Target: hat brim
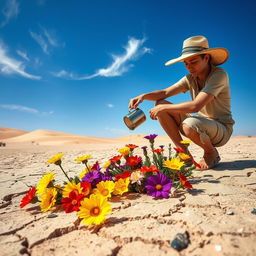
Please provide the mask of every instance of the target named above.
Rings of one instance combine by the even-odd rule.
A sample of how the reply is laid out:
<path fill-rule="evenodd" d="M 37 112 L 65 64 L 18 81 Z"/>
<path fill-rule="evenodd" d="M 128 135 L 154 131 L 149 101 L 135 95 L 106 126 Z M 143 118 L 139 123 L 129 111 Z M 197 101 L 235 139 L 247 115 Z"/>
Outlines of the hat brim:
<path fill-rule="evenodd" d="M 191 57 L 192 57 L 203 54 L 210 54 L 211 56 L 211 63 L 214 65 L 220 65 L 224 63 L 229 57 L 229 53 L 227 49 L 223 48 L 211 48 L 198 52 L 185 54 L 177 58 L 173 59 L 170 60 L 165 63 L 166 66 L 168 66 L 178 62 L 182 62 Z"/>

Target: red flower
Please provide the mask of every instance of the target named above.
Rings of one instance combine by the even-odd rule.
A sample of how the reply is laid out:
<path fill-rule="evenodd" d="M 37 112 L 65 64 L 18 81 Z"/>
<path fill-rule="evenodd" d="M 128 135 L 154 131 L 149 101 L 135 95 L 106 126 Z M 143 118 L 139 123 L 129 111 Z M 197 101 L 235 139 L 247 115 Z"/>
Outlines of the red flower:
<path fill-rule="evenodd" d="M 128 144 L 125 146 L 131 148 L 129 149 L 134 149 L 138 147 L 137 145 L 132 144 Z"/>
<path fill-rule="evenodd" d="M 114 156 L 114 157 L 110 159 L 110 161 L 115 163 L 116 162 L 120 161 L 120 160 L 122 157 L 122 155 L 116 155 L 118 156 Z"/>
<path fill-rule="evenodd" d="M 91 168 L 91 170 L 97 170 L 99 167 L 99 162 L 97 160 Z"/>
<path fill-rule="evenodd" d="M 158 170 L 157 167 L 153 165 L 149 166 L 151 167 L 144 166 L 139 170 L 142 172 L 159 172 L 159 168 Z"/>
<path fill-rule="evenodd" d="M 153 152 L 158 153 L 160 153 L 164 151 L 164 149 L 160 148 L 158 149 L 154 149 Z"/>
<path fill-rule="evenodd" d="M 68 213 L 75 211 L 78 211 L 81 204 L 81 202 L 84 198 L 84 195 L 82 194 L 76 194 L 73 190 L 71 193 L 70 191 L 69 197 L 62 198 L 61 203 L 62 201 L 62 205 L 65 209 L 65 212 Z"/>
<path fill-rule="evenodd" d="M 119 180 L 120 178 L 125 179 L 131 176 L 131 172 L 129 171 L 125 171 L 121 174 L 119 174 L 115 175 L 116 180 Z"/>
<path fill-rule="evenodd" d="M 22 198 L 20 205 L 21 209 L 22 208 L 28 204 L 32 201 L 35 195 L 36 189 L 37 188 L 34 187 L 30 188 L 26 195 Z"/>
<path fill-rule="evenodd" d="M 192 159 L 193 162 L 195 166 L 201 169 L 200 163 L 199 165 L 195 160 Z"/>
<path fill-rule="evenodd" d="M 142 158 L 137 156 L 130 156 L 132 157 L 128 157 L 126 160 L 126 164 L 129 166 L 136 166 L 140 164 L 142 160 Z"/>
<path fill-rule="evenodd" d="M 183 174 L 178 174 L 180 181 L 184 188 L 192 188 L 192 186 L 189 182 L 189 180 L 188 182 L 186 176 L 182 175 Z"/>
<path fill-rule="evenodd" d="M 91 188 L 91 183 L 86 181 L 80 183 L 82 188 L 82 191 L 84 195 L 85 196 L 89 195 Z"/>
<path fill-rule="evenodd" d="M 175 148 L 173 149 L 177 152 L 181 152 L 185 153 L 183 149 L 181 148 Z"/>

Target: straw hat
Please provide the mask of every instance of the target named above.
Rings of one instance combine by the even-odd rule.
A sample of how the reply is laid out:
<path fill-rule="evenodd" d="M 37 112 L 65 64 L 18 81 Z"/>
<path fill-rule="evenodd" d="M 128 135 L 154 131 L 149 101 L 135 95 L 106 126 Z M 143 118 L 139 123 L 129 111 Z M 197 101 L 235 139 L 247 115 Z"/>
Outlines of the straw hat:
<path fill-rule="evenodd" d="M 187 39 L 183 41 L 182 55 L 179 57 L 168 61 L 164 64 L 167 66 L 174 64 L 174 63 L 181 62 L 190 57 L 195 56 L 202 54 L 210 54 L 211 56 L 211 63 L 214 65 L 219 65 L 223 63 L 228 59 L 229 55 L 229 53 L 227 49 L 223 48 L 209 48 L 209 46 L 207 38 L 203 36 L 194 36 Z"/>

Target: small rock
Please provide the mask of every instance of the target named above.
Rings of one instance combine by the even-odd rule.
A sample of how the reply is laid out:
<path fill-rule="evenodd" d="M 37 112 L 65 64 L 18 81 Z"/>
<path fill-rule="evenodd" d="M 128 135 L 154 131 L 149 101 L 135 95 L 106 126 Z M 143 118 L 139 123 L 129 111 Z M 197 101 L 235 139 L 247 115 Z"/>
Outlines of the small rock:
<path fill-rule="evenodd" d="M 234 215 L 234 212 L 231 210 L 227 210 L 226 213 L 228 215 Z"/>
<path fill-rule="evenodd" d="M 222 246 L 220 245 L 215 245 L 215 250 L 219 252 L 222 250 Z"/>
<path fill-rule="evenodd" d="M 164 224 L 166 222 L 162 219 L 158 219 L 157 222 L 160 224 Z"/>
<path fill-rule="evenodd" d="M 176 235 L 172 242 L 171 243 L 171 247 L 178 251 L 180 251 L 188 247 L 188 246 L 190 242 L 189 238 L 189 234 L 187 231 L 184 233 L 180 233 L 176 234 Z"/>
<path fill-rule="evenodd" d="M 170 225 L 174 222 L 171 220 L 170 220 L 166 223 L 169 225 Z"/>
<path fill-rule="evenodd" d="M 211 231 L 207 233 L 206 236 L 208 236 L 208 237 L 213 235 L 213 231 L 212 233 Z"/>
<path fill-rule="evenodd" d="M 237 230 L 238 233 L 242 233 L 244 230 L 244 228 L 241 228 Z"/>
<path fill-rule="evenodd" d="M 48 215 L 47 218 L 54 218 L 58 216 L 59 215 L 55 214 L 52 213 Z"/>
<path fill-rule="evenodd" d="M 256 214 L 256 209 L 254 208 L 251 212 L 252 214 Z"/>

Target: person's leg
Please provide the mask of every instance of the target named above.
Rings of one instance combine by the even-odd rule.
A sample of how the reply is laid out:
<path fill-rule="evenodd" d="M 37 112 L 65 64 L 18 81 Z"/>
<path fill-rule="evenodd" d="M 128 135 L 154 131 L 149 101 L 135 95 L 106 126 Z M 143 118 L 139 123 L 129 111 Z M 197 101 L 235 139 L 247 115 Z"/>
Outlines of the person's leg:
<path fill-rule="evenodd" d="M 187 115 L 162 113 L 157 116 L 157 119 L 162 127 L 170 138 L 174 144 L 177 148 L 182 148 L 186 153 L 187 149 L 182 142 L 181 144 L 182 139 L 179 128 L 182 121 L 186 118 L 187 118 Z M 158 100 L 155 105 L 164 104 L 173 104 L 165 100 Z"/>
<path fill-rule="evenodd" d="M 216 148 L 218 146 L 224 145 L 227 141 L 228 134 L 227 130 L 224 125 L 214 120 L 196 116 L 197 117 L 190 117 L 183 121 L 182 126 L 182 131 L 186 137 L 190 138 L 194 143 L 201 147 L 204 151 L 204 155 L 202 159 L 199 164 L 201 165 L 201 169 L 207 169 L 212 168 L 215 164 L 219 162 L 220 160 L 219 154 Z"/>

